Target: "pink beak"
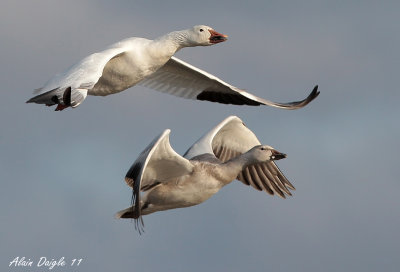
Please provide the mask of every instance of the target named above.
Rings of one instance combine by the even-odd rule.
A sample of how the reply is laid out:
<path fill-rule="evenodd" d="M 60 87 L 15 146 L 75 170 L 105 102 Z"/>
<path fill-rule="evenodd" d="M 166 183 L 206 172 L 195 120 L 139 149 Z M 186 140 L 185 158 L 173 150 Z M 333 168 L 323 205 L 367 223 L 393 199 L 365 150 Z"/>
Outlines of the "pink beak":
<path fill-rule="evenodd" d="M 228 36 L 223 34 L 221 34 L 213 30 L 209 30 L 211 29 L 207 30 L 209 31 L 211 35 L 209 39 L 210 43 L 214 44 L 226 41 Z"/>

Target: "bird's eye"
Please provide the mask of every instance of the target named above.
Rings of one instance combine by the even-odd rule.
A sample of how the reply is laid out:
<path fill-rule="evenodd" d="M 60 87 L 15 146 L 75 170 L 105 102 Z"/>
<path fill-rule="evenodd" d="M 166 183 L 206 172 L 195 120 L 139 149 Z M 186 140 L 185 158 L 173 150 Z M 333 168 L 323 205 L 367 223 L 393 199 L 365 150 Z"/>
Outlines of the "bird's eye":
<path fill-rule="evenodd" d="M 202 32 L 205 30 L 201 29 L 198 31 Z"/>
<path fill-rule="evenodd" d="M 261 147 L 261 150 L 267 150 L 263 147 Z"/>

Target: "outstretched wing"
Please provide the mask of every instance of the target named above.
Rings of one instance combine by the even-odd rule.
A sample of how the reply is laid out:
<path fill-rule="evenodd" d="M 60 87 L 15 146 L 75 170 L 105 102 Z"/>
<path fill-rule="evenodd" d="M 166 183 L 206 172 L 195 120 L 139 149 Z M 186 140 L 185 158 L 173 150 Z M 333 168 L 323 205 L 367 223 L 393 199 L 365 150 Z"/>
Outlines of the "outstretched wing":
<path fill-rule="evenodd" d="M 169 180 L 192 172 L 193 166 L 189 161 L 178 154 L 173 150 L 170 144 L 169 139 L 170 130 L 168 129 L 153 140 L 139 156 L 130 168 L 126 175 L 125 180 L 128 185 L 133 188 L 133 195 L 132 200 L 134 204 L 133 218 L 138 219 L 141 215 L 140 192 L 148 190 L 158 184 L 165 182 Z"/>
<path fill-rule="evenodd" d="M 185 98 L 191 99 L 204 100 L 226 104 L 245 105 L 253 105 L 251 106 L 265 105 L 287 109 L 297 109 L 305 106 L 319 95 L 318 86 L 315 86 L 313 90 L 307 98 L 300 101 L 285 103 L 276 103 L 253 95 L 245 91 L 231 85 L 223 81 L 217 77 L 191 65 L 173 56 L 165 65 L 139 83 L 139 85 L 145 86 L 156 90 Z"/>
<path fill-rule="evenodd" d="M 205 153 L 210 153 L 214 155 L 223 162 L 227 161 L 244 153 L 260 143 L 256 136 L 251 130 L 246 127 L 241 119 L 235 116 L 230 116 L 223 121 L 197 141 L 185 154 L 185 158 L 192 158 Z M 285 199 L 285 194 L 291 195 L 289 189 L 295 190 L 293 185 L 286 178 L 273 161 L 263 163 L 250 166 L 245 169 L 238 175 L 237 179 L 247 185 L 251 185 L 255 189 L 265 191 L 270 194 L 276 194 Z"/>

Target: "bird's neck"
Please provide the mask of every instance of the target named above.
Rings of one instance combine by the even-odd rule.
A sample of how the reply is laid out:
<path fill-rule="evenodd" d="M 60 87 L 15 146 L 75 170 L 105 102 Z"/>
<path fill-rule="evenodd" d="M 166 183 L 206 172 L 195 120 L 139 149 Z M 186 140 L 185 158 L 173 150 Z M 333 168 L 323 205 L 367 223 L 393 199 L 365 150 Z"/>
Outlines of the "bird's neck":
<path fill-rule="evenodd" d="M 185 47 L 192 46 L 188 43 L 185 31 L 175 31 L 170 33 L 169 33 L 158 38 L 153 41 L 153 45 L 154 49 L 159 51 L 166 52 L 164 53 L 171 56 L 173 55 L 179 50 Z"/>
<path fill-rule="evenodd" d="M 222 164 L 221 171 L 224 173 L 221 175 L 226 177 L 227 178 L 223 180 L 224 185 L 228 184 L 237 178 L 238 175 L 247 167 L 256 163 L 248 154 L 249 153 L 245 153 L 230 160 L 229 160 Z"/>

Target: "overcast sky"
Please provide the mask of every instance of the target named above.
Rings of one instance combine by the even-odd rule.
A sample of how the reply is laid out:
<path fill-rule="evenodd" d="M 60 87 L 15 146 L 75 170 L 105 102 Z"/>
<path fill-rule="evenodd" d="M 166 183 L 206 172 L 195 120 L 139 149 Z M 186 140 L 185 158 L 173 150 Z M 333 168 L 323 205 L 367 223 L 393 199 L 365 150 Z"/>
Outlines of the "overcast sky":
<path fill-rule="evenodd" d="M 49 258 L 83 259 L 79 267 L 54 268 L 53 271 L 263 271 L 398 271 L 400 246 L 399 150 L 400 128 L 399 54 L 400 42 L 399 21 L 400 1 L 246 1 L 112 1 L 1 0 L 0 5 L 0 125 L 0 208 L 0 271 L 47 271 L 44 267 L 28 269 L 7 266 L 16 257 L 26 257 L 35 262 L 42 256 Z M 119 94 L 106 97 L 88 97 L 80 107 L 59 112 L 41 105 L 25 104 L 34 89 L 40 87 L 53 75 L 64 70 L 87 55 L 100 50 L 121 39 L 133 36 L 155 38 L 171 31 L 188 28 L 203 23 L 230 37 L 227 42 L 210 47 L 182 49 L 178 57 L 260 97 L 280 102 L 303 99 L 318 83 L 321 95 L 304 109 L 288 111 L 266 107 L 234 106 L 187 100 L 140 87 L 135 87 Z M 181 154 L 204 133 L 229 115 L 238 115 L 261 141 L 289 155 L 277 164 L 297 189 L 292 197 L 285 200 L 259 192 L 236 181 L 199 206 L 157 213 L 144 217 L 146 234 L 139 236 L 131 221 L 114 219 L 115 212 L 129 206 L 131 192 L 122 179 L 137 156 L 153 138 L 167 128 L 171 129 L 171 145 Z"/>

